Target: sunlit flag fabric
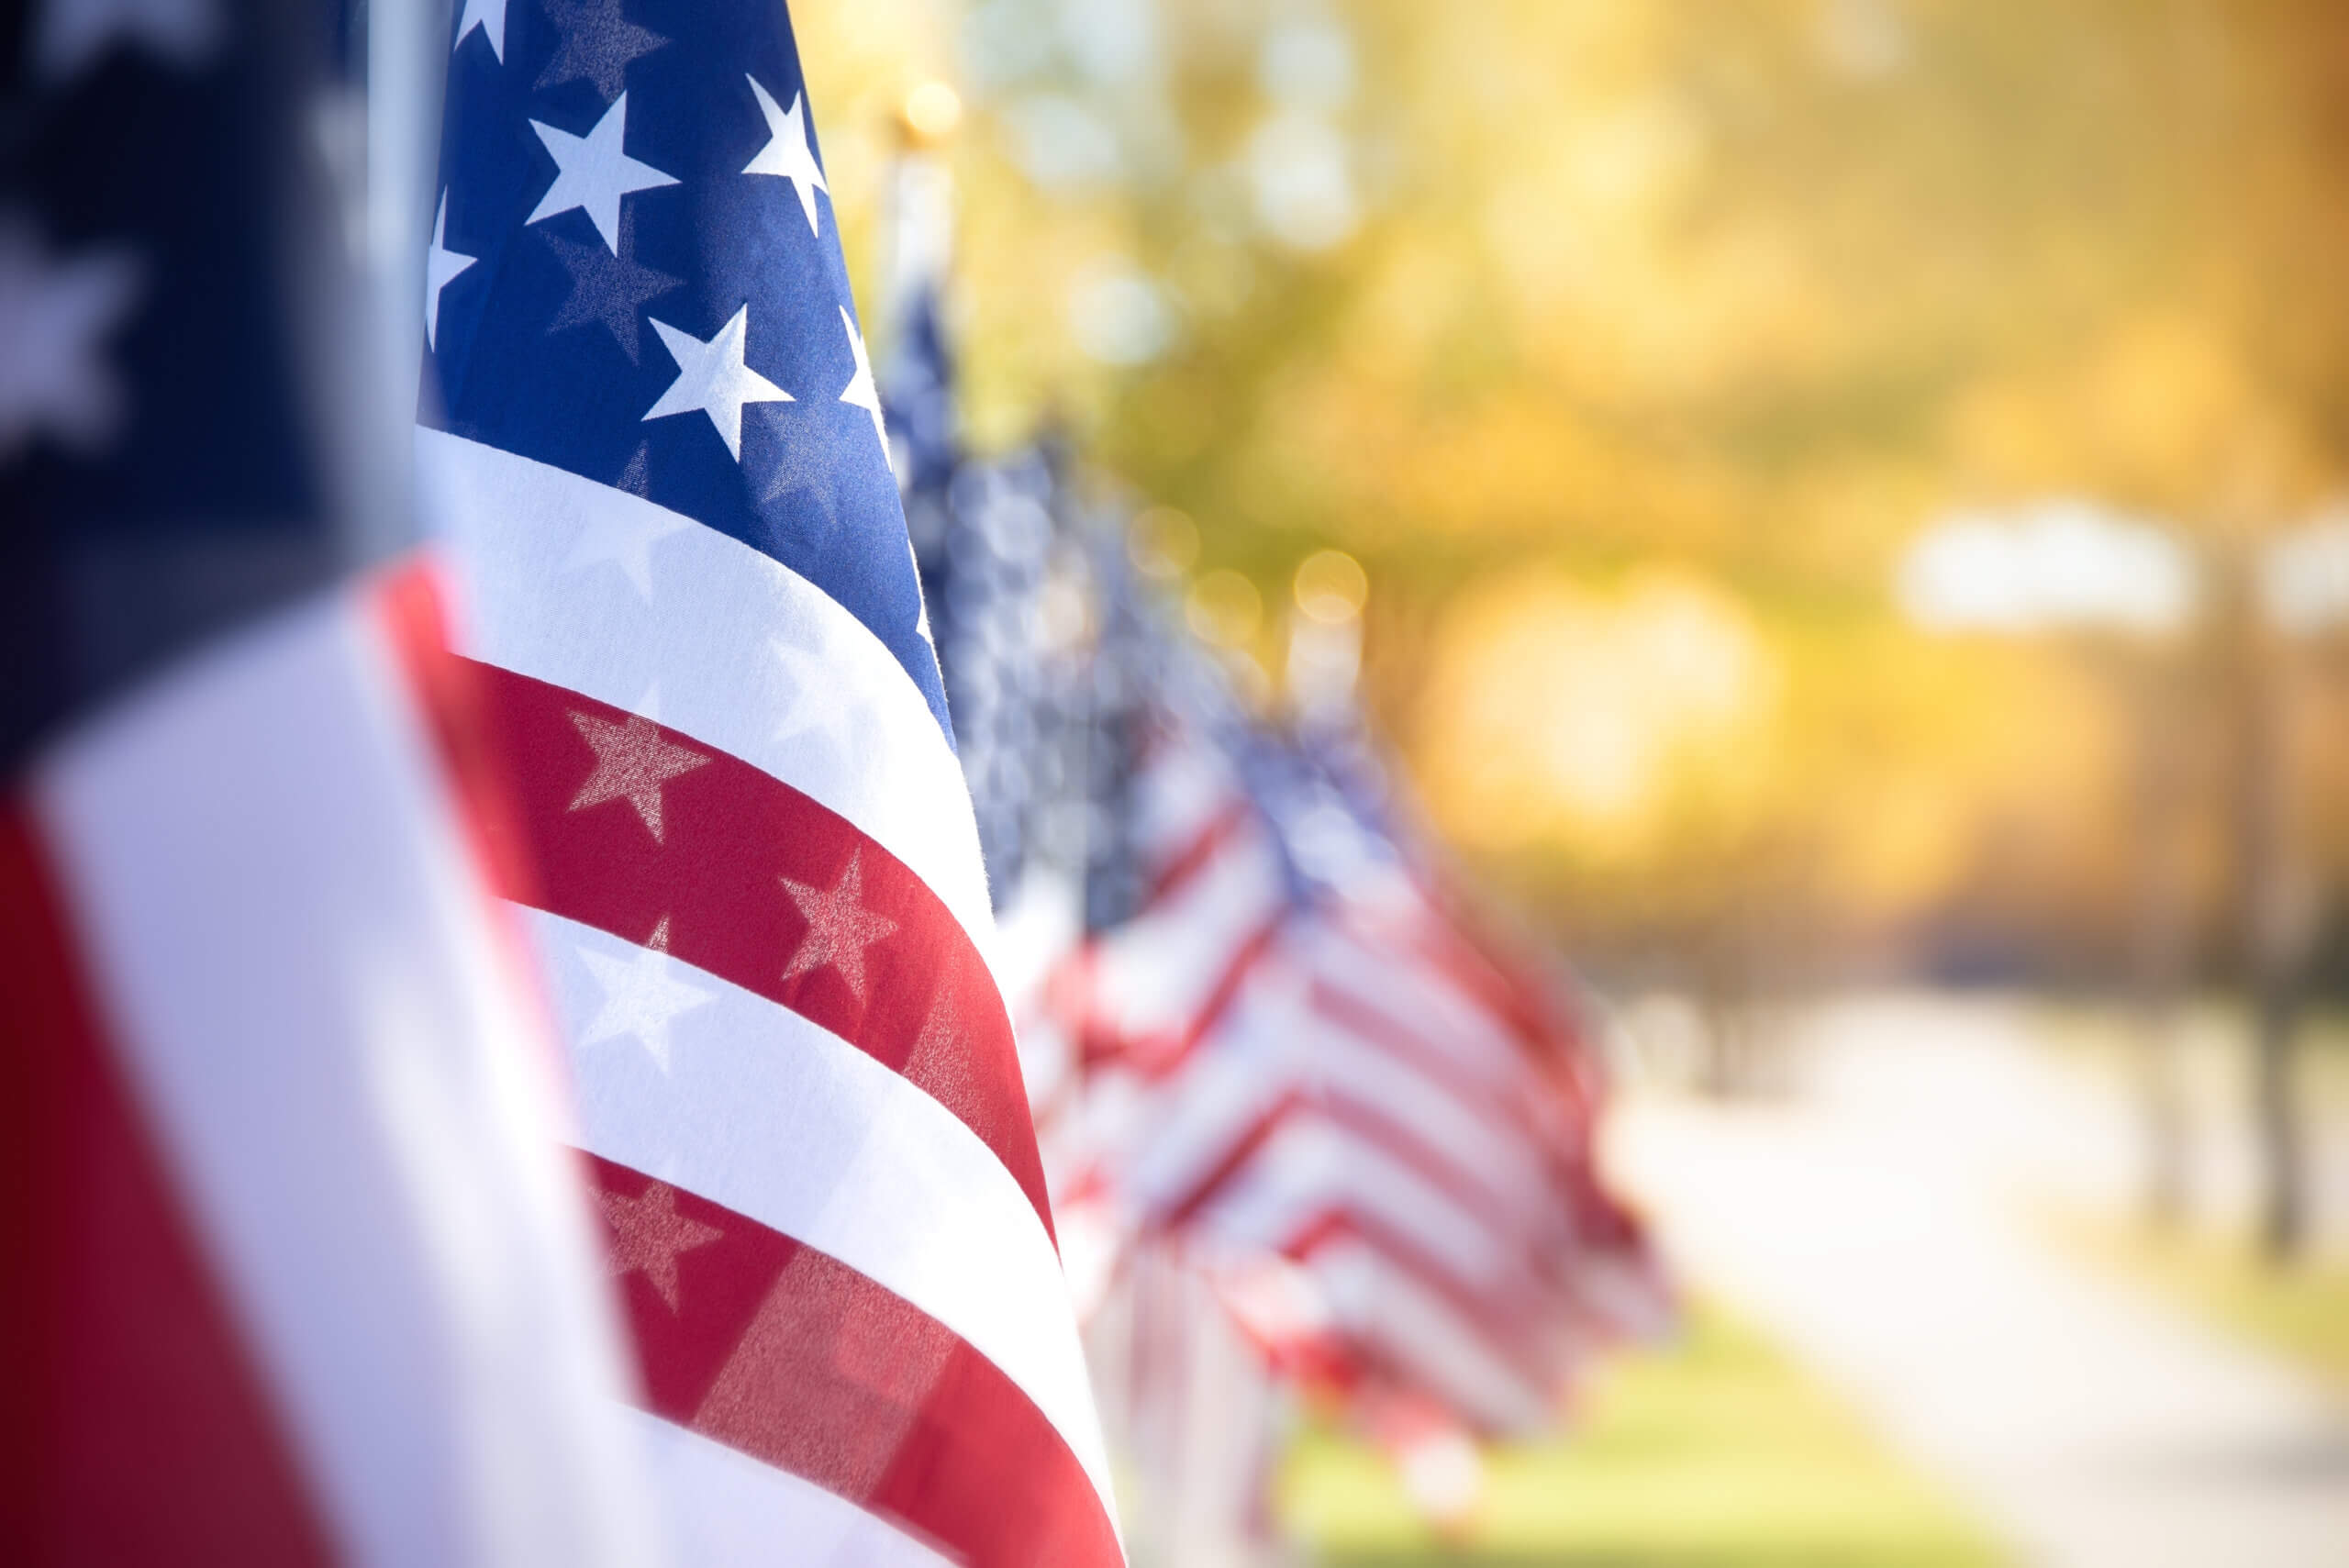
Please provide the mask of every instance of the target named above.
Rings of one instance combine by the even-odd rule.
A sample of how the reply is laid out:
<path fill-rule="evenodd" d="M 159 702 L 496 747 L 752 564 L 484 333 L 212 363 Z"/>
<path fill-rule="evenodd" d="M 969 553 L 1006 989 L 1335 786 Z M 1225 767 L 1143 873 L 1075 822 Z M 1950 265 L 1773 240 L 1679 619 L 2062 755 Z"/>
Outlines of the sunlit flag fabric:
<path fill-rule="evenodd" d="M 554 1051 L 454 782 L 430 584 L 406 567 L 357 576 L 399 545 L 399 512 L 362 480 L 401 458 L 402 425 L 348 417 L 360 371 L 329 195 L 308 167 L 322 12 L 260 0 L 55 0 L 34 7 L 0 66 L 0 1250 L 7 1459 L 0 1559 L 14 1562 L 631 1563 L 655 1550 L 651 1498 L 624 1425 L 607 1414 L 629 1371 L 584 1203 L 559 1138 Z"/>
<path fill-rule="evenodd" d="M 1108 1484 L 1008 1019 L 985 957 L 988 894 L 795 46 L 779 5 L 721 0 L 464 0 L 456 16 L 429 267 L 419 471 L 465 565 L 475 668 L 498 726 L 531 876 L 515 886 L 555 991 L 581 1091 L 584 1144 L 646 1381 L 639 1424 L 671 1500 L 682 1554 L 693 1560 L 1115 1563 Z"/>
<path fill-rule="evenodd" d="M 1193 1236 L 1225 1256 L 1287 1258 L 1310 1280 L 1321 1308 L 1296 1327 L 1319 1337 L 1334 1329 L 1353 1360 L 1354 1380 L 1423 1387 L 1477 1426 L 1528 1430 L 1546 1421 L 1562 1373 L 1555 1347 L 1563 1313 L 1530 1269 L 1533 1240 L 1550 1215 L 1540 1165 L 1516 1119 L 1511 1046 L 1465 1008 L 1427 1016 L 1424 975 L 1330 907 L 1302 896 L 1278 834 L 1222 753 L 1194 727 L 1167 723 L 1137 776 L 1138 843 L 1156 870 L 1142 911 L 1095 950 L 1096 1117 L 1110 1182 L 1145 1229 Z"/>

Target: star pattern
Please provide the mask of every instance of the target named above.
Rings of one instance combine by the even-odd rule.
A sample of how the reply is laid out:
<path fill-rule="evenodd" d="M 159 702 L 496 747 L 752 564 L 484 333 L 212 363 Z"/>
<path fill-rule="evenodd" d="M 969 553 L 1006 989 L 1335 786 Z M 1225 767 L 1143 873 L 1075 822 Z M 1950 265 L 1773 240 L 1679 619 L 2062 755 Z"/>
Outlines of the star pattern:
<path fill-rule="evenodd" d="M 508 0 L 464 0 L 458 24 L 453 48 L 461 48 L 467 35 L 477 27 L 482 31 L 497 61 L 502 64 L 507 15 Z"/>
<path fill-rule="evenodd" d="M 560 568 L 566 573 L 607 565 L 618 567 L 645 604 L 653 602 L 651 552 L 659 542 L 696 525 L 677 514 L 654 508 L 600 508 L 592 515 Z M 651 708 L 640 703 L 638 711 L 651 717 Z"/>
<path fill-rule="evenodd" d="M 790 395 L 744 363 L 748 307 L 747 303 L 707 342 L 656 319 L 650 321 L 680 369 L 677 378 L 642 417 L 646 420 L 695 411 L 706 412 L 735 461 L 740 460 L 741 406 L 748 402 L 795 401 Z"/>
<path fill-rule="evenodd" d="M 852 704 L 843 699 L 841 672 L 848 664 L 827 657 L 822 651 L 801 647 L 779 638 L 770 638 L 770 649 L 783 667 L 787 686 L 787 702 L 777 717 L 774 740 L 802 741 L 797 750 L 804 754 L 813 750 L 803 737 L 821 736 L 823 756 L 829 760 L 849 754 L 848 725 Z"/>
<path fill-rule="evenodd" d="M 853 360 L 854 368 L 852 379 L 839 397 L 840 402 L 865 410 L 871 417 L 885 462 L 895 473 L 894 462 L 880 399 L 866 347 L 853 319 L 843 306 L 840 312 Z"/>
<path fill-rule="evenodd" d="M 639 263 L 627 255 L 597 245 L 574 241 L 551 229 L 543 231 L 548 243 L 571 277 L 571 292 L 549 325 L 549 332 L 598 321 L 608 328 L 633 364 L 640 361 L 642 307 L 649 302 L 682 285 L 682 280 Z"/>
<path fill-rule="evenodd" d="M 579 79 L 592 80 L 607 102 L 624 90 L 626 68 L 630 62 L 662 47 L 670 40 L 623 17 L 621 0 L 545 0 L 545 9 L 562 40 L 534 84 L 540 91 Z"/>
<path fill-rule="evenodd" d="M 619 217 L 622 198 L 629 194 L 679 183 L 675 178 L 625 154 L 627 95 L 623 91 L 585 137 L 576 136 L 534 119 L 529 122 L 558 166 L 555 179 L 525 222 L 531 225 L 575 207 L 584 211 L 609 250 L 617 257 L 620 246 Z"/>
<path fill-rule="evenodd" d="M 40 5 L 34 54 L 43 75 L 52 83 L 71 78 L 98 60 L 116 40 L 139 45 L 152 54 L 184 69 L 201 66 L 219 42 L 224 28 L 217 0 L 48 0 Z"/>
<path fill-rule="evenodd" d="M 862 906 L 861 848 L 852 857 L 839 882 L 828 891 L 785 877 L 779 880 L 808 927 L 781 978 L 787 982 L 829 965 L 837 971 L 859 1004 L 865 1000 L 867 980 L 864 964 L 865 949 L 896 931 L 896 922 Z"/>
<path fill-rule="evenodd" d="M 814 108 L 796 61 L 706 7 L 675 8 L 640 0 L 458 0 L 443 159 L 446 206 L 437 208 L 426 274 L 428 345 L 438 392 L 424 422 L 658 503 L 771 557 L 831 596 L 883 640 L 944 727 L 944 701 L 899 518 L 895 456 L 878 394 L 878 346 L 865 342 L 844 277 Z M 644 604 L 671 584 L 659 540 L 584 527 L 552 540 L 557 573 L 615 567 Z M 484 65 L 473 31 L 503 60 L 511 19 L 512 73 Z M 801 252 L 788 212 L 795 203 L 808 225 L 812 249 Z M 616 583 L 582 584 L 624 612 Z M 871 426 L 881 465 L 854 431 Z M 438 315 L 449 315 L 449 349 L 440 349 Z M 697 435 L 706 416 L 719 447 Z"/>
<path fill-rule="evenodd" d="M 673 1315 L 681 1308 L 678 1256 L 723 1239 L 724 1231 L 676 1213 L 674 1187 L 654 1181 L 635 1199 L 605 1191 L 596 1195 L 611 1234 L 609 1269 L 615 1278 L 640 1270 Z"/>
<path fill-rule="evenodd" d="M 424 309 L 429 348 L 437 348 L 437 328 L 442 292 L 449 283 L 473 266 L 478 258 L 449 250 L 444 242 L 449 192 L 442 190 L 427 259 Z"/>
<path fill-rule="evenodd" d="M 666 783 L 709 762 L 709 756 L 666 740 L 654 722 L 634 714 L 619 724 L 585 712 L 573 711 L 572 723 L 596 753 L 595 767 L 567 807 L 573 812 L 625 798 L 657 842 L 664 840 L 662 789 Z"/>
<path fill-rule="evenodd" d="M 743 169 L 745 174 L 774 175 L 790 181 L 796 188 L 813 234 L 821 235 L 815 195 L 818 190 L 829 195 L 825 176 L 815 158 L 803 110 L 803 97 L 796 93 L 791 109 L 783 111 L 754 76 L 748 78 L 768 126 L 770 139 Z"/>
<path fill-rule="evenodd" d="M 104 345 L 122 327 L 143 291 L 142 270 L 134 257 L 119 250 L 93 250 L 51 261 L 28 228 L 0 228 L 0 341 L 9 348 L 0 358 L 0 460 L 5 460 L 39 435 L 45 435 L 84 455 L 103 448 L 121 425 L 126 401 L 120 384 L 104 358 Z"/>
<path fill-rule="evenodd" d="M 677 978 L 684 966 L 665 955 L 666 918 L 656 930 L 662 940 L 662 948 L 639 947 L 622 959 L 585 946 L 577 951 L 580 959 L 603 992 L 602 1002 L 579 1038 L 583 1047 L 631 1037 L 640 1042 L 664 1076 L 671 1069 L 674 1024 L 680 1016 L 715 1001 L 717 994 Z"/>

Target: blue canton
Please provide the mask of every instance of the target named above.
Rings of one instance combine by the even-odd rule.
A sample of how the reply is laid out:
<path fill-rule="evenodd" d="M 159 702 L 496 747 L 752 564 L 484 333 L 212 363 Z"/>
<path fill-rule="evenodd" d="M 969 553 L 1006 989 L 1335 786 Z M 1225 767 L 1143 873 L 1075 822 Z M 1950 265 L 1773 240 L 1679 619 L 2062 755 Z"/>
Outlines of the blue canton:
<path fill-rule="evenodd" d="M 426 424 L 637 494 L 761 550 L 815 584 L 872 630 L 908 672 L 952 743 L 942 684 L 923 619 L 921 597 L 793 41 L 776 6 L 732 0 L 493 0 L 464 6 L 451 65 L 441 157 L 444 201 L 436 244 L 452 258 L 427 308 L 435 313 L 420 417 Z M 699 376 L 724 377 L 731 395 L 714 396 Z M 473 18 L 495 10 L 501 35 Z"/>
<path fill-rule="evenodd" d="M 386 508 L 380 461 L 397 450 L 395 428 L 361 428 L 343 386 L 361 341 L 365 306 L 339 244 L 334 191 L 314 135 L 329 63 L 318 7 L 278 0 L 190 0 L 184 5 L 14 6 L 0 29 L 15 47 L 0 49 L 0 776 L 62 726 L 205 642 L 331 584 L 406 542 L 405 520 Z"/>

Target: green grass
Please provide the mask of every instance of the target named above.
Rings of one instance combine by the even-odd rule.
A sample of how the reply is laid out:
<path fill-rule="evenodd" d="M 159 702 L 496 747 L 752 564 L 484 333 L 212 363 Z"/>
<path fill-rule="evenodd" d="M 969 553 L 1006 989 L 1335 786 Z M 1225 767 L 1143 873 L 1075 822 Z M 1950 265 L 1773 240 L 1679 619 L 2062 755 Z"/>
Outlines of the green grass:
<path fill-rule="evenodd" d="M 2264 1348 L 2326 1380 L 2338 1394 L 2349 1395 L 2349 1262 L 2332 1258 L 2280 1264 L 2263 1260 L 2247 1240 L 2197 1233 L 2163 1233 L 2143 1225 L 2065 1218 L 2057 1226 L 2061 1238 L 2097 1264 L 2143 1283 L 2217 1328 Z"/>
<path fill-rule="evenodd" d="M 1489 1454 L 1486 1493 L 1464 1540 L 1442 1544 L 1414 1515 L 1384 1460 L 1372 1450 L 1322 1429 L 1309 1432 L 1292 1453 L 1282 1482 L 1284 1513 L 1295 1531 L 1330 1568 L 1533 1568 L 1537 1565 L 1637 1568 L 1974 1568 L 2005 1559 L 1942 1495 L 1887 1455 L 1835 1399 L 1722 1312 L 1698 1307 L 1678 1343 L 1624 1358 L 1594 1389 L 1576 1430 L 1556 1441 L 1502 1448 Z"/>

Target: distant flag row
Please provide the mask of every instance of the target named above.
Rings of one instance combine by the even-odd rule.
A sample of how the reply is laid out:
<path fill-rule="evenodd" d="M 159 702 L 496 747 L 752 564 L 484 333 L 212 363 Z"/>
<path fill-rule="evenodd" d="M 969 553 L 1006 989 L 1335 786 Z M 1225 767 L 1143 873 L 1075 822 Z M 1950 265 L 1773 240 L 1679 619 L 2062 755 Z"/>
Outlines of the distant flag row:
<path fill-rule="evenodd" d="M 1453 910 L 1431 868 L 1403 851 L 1328 757 L 1246 723 L 1198 651 L 1156 629 L 1141 654 L 1169 672 L 1145 717 L 1125 800 L 1119 852 L 1132 857 L 1140 895 L 1130 915 L 1089 937 L 1053 997 L 1086 1065 L 1066 1148 L 1072 1183 L 1108 1202 L 1133 1233 L 1187 1236 L 1208 1255 L 1295 1275 L 1304 1287 L 1253 1299 L 1288 1303 L 1285 1316 L 1252 1315 L 1272 1347 L 1353 1390 L 1425 1395 L 1475 1430 L 1527 1432 L 1549 1423 L 1593 1350 L 1658 1324 L 1665 1300 L 1637 1228 L 1595 1178 L 1597 1065 L 1578 1018 Z"/>
<path fill-rule="evenodd" d="M 933 279 L 912 295 L 888 390 L 908 415 L 896 427 L 921 473 L 907 506 L 929 514 L 928 578 L 964 763 L 982 825 L 996 821 L 989 862 L 1008 938 L 1031 921 L 1039 884 L 1081 884 L 1046 973 L 1030 953 L 1017 1001 L 1044 1157 L 1081 1304 L 1146 1248 L 1172 1241 L 1210 1270 L 1243 1327 L 1283 1374 L 1337 1389 L 1367 1412 L 1423 1405 L 1480 1432 L 1529 1431 L 1548 1423 L 1596 1349 L 1661 1327 L 1669 1297 L 1638 1224 L 1599 1179 L 1595 1144 L 1604 1090 L 1586 1004 L 1473 914 L 1398 811 L 1360 724 L 1322 714 L 1285 732 L 1248 714 L 1210 653 L 1181 633 L 1130 565 L 1116 529 L 1090 526 L 1040 456 L 1006 465 L 963 464 L 923 432 L 952 428 L 952 377 Z M 1083 652 L 1055 658 L 1036 634 L 1041 579 L 1073 556 L 1088 605 Z M 1005 526 L 1006 473 L 1024 475 L 1017 528 Z M 1022 765 L 999 773 L 994 747 Z"/>

